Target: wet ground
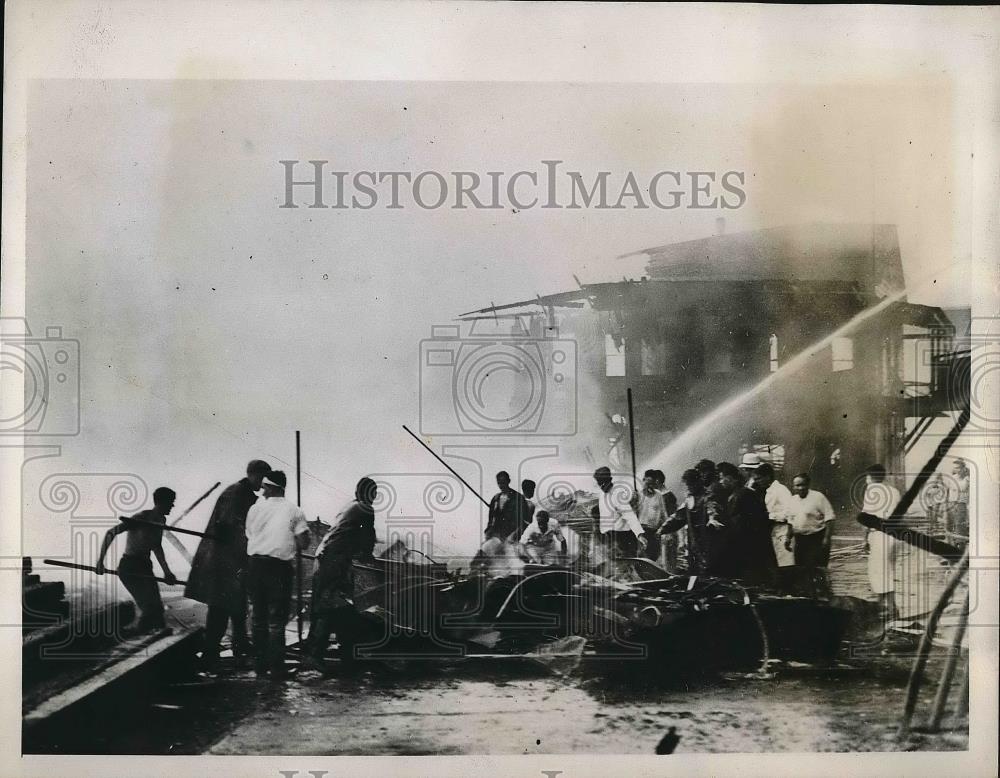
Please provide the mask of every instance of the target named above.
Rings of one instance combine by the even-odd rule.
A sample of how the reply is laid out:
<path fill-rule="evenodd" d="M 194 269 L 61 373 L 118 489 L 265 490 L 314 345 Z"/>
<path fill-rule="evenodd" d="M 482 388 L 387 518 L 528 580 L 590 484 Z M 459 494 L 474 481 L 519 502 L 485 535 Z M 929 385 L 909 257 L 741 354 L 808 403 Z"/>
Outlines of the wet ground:
<path fill-rule="evenodd" d="M 261 754 L 333 755 L 454 754 L 651 753 L 671 726 L 680 738 L 676 753 L 728 752 L 956 750 L 968 748 L 966 716 L 947 716 L 945 732 L 931 736 L 918 732 L 899 742 L 896 736 L 914 643 L 899 635 L 883 654 L 884 643 L 871 643 L 824 665 L 772 663 L 768 677 L 747 673 L 697 679 L 676 677 L 667 669 L 665 681 L 654 682 L 640 672 L 626 676 L 588 659 L 563 676 L 527 659 L 471 659 L 444 664 L 398 665 L 325 678 L 310 671 L 282 683 L 256 679 L 252 672 L 231 670 L 214 677 L 197 676 L 165 687 L 137 713 L 124 708 L 95 724 L 83 723 L 52 749 L 64 753 Z M 934 560 L 923 560 L 923 571 L 900 596 L 915 621 L 948 572 Z M 865 590 L 864 560 L 856 555 L 838 555 L 830 566 L 835 592 L 854 595 Z M 944 659 L 945 649 L 937 648 L 930 662 L 916 722 L 925 721 Z"/>
<path fill-rule="evenodd" d="M 680 737 L 676 753 L 931 750 L 967 749 L 967 719 L 946 719 L 946 731 L 933 737 L 917 733 L 899 742 L 896 733 L 910 661 L 884 657 L 823 667 L 777 665 L 769 678 L 738 674 L 686 683 L 650 685 L 639 679 L 606 678 L 585 665 L 569 677 L 555 676 L 528 661 L 468 661 L 448 666 L 382 670 L 326 679 L 312 672 L 279 684 L 257 679 L 251 672 L 233 672 L 211 680 L 199 679 L 167 687 L 137 716 L 133 713 L 82 725 L 53 751 L 65 753 L 372 755 L 460 754 L 651 753 L 671 726 Z M 929 711 L 933 684 L 923 692 L 918 710 Z M 941 651 L 928 668 L 933 679 L 940 675 Z"/>

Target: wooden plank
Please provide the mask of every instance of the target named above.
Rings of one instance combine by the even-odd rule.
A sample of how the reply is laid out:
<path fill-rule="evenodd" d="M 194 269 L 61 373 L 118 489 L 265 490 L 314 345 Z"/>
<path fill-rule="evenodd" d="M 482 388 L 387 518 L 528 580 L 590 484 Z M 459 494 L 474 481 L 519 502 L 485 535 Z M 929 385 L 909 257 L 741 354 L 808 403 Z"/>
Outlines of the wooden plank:
<path fill-rule="evenodd" d="M 50 697 L 23 716 L 24 732 L 44 722 L 54 715 L 62 713 L 101 692 L 111 685 L 122 680 L 159 659 L 165 658 L 166 654 L 188 641 L 196 641 L 202 630 L 198 629 L 170 635 L 147 645 L 140 645 L 136 651 L 98 673 L 67 689 Z"/>

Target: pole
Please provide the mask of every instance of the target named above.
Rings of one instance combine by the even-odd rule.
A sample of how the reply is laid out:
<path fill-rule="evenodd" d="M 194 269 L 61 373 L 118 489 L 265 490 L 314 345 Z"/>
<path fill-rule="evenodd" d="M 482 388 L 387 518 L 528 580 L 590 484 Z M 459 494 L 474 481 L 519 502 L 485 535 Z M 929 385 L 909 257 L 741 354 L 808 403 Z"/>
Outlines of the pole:
<path fill-rule="evenodd" d="M 900 739 L 909 733 L 918 698 L 923 673 L 939 620 L 969 566 L 969 552 L 966 548 L 964 555 L 954 569 L 928 619 L 925 631 L 918 646 L 917 655 L 911 670 L 907 688 L 903 714 L 898 733 Z"/>
<path fill-rule="evenodd" d="M 215 484 L 189 506 L 181 515 L 171 522 L 171 526 L 178 524 L 182 520 L 196 507 L 204 500 L 217 488 L 222 484 L 218 480 Z"/>
<path fill-rule="evenodd" d="M 302 552 L 297 549 L 296 560 L 297 600 L 297 632 L 300 648 L 303 640 L 303 579 Z M 300 431 L 297 430 L 295 434 L 296 462 L 296 481 L 297 505 L 301 508 L 302 499 L 301 484 L 301 462 Z"/>
<path fill-rule="evenodd" d="M 630 386 L 627 390 L 628 414 L 630 437 L 631 463 L 634 493 L 638 494 L 636 467 L 635 444 L 635 435 L 632 392 Z"/>
<path fill-rule="evenodd" d="M 970 420 L 970 408 L 966 407 L 961 412 L 952 429 L 945 438 L 940 441 L 933 456 L 928 461 L 903 496 L 889 518 L 890 522 L 902 519 L 920 492 L 926 482 L 933 474 L 939 464 Z"/>
<path fill-rule="evenodd" d="M 861 511 L 856 518 L 859 523 L 868 529 L 876 530 L 907 544 L 955 563 L 959 560 L 964 552 L 964 547 L 956 546 L 938 539 L 934 537 L 910 528 L 904 523 L 881 518 Z"/>
<path fill-rule="evenodd" d="M 467 488 L 485 505 L 489 508 L 489 503 L 477 492 L 451 467 L 404 424 L 402 427 L 406 431 L 422 446 L 454 475 L 460 480 L 463 485 Z"/>
<path fill-rule="evenodd" d="M 217 536 L 212 534 L 170 526 L 146 520 L 128 517 L 119 517 L 119 521 L 128 524 L 136 524 L 153 527 L 175 533 L 179 533 L 216 540 L 220 539 Z"/>
<path fill-rule="evenodd" d="M 50 565 L 67 568 L 93 572 L 97 572 L 97 567 L 48 559 L 44 559 L 43 563 Z M 164 583 L 168 583 L 166 579 L 157 576 L 135 575 L 130 577 L 155 580 Z M 116 570 L 105 568 L 105 573 L 120 576 L 120 573 Z M 186 581 L 177 580 L 175 585 L 186 585 Z"/>
<path fill-rule="evenodd" d="M 933 705 L 932 714 L 929 726 L 930 731 L 939 732 L 957 664 L 962 652 L 961 646 L 968 623 L 970 598 L 970 594 L 967 590 L 963 608 L 959 616 L 959 622 L 955 630 L 950 652 L 946 660 Z"/>

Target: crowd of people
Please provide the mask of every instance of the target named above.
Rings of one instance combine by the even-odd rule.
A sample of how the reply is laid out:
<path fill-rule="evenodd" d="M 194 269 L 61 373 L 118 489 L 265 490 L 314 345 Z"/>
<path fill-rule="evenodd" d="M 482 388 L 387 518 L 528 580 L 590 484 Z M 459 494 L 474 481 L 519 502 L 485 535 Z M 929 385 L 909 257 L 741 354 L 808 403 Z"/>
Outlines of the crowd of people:
<path fill-rule="evenodd" d="M 291 614 L 295 558 L 310 545 L 310 532 L 303 510 L 284 496 L 288 476 L 259 459 L 249 462 L 245 477 L 225 489 L 218 498 L 194 558 L 185 588 L 185 597 L 207 604 L 204 644 L 201 656 L 202 669 L 211 672 L 218 664 L 222 639 L 229 630 L 236 667 L 253 666 L 258 676 L 285 677 L 285 633 Z M 359 617 L 353 606 L 352 560 L 371 559 L 375 543 L 373 503 L 377 495 L 376 483 L 364 477 L 357 484 L 354 500 L 343 510 L 316 550 L 306 664 L 321 670 L 331 634 L 336 632 L 342 647 L 347 644 Z M 117 573 L 139 607 L 138 632 L 165 628 L 164 611 L 149 555 L 156 556 L 168 584 L 176 582 L 163 554 L 162 533 L 175 501 L 175 492 L 163 486 L 154 492 L 154 507 L 107 531 L 95 570 L 104 574 L 104 559 L 115 536 L 127 531 L 127 542 Z M 253 616 L 249 636 L 247 628 L 248 603 Z M 349 659 L 354 653 L 345 649 L 344 656 Z"/>
<path fill-rule="evenodd" d="M 591 560 L 646 557 L 669 573 L 724 578 L 789 594 L 820 598 L 832 596 L 828 570 L 835 516 L 831 501 L 813 486 L 809 472 L 793 476 L 790 488 L 778 480 L 774 466 L 753 452 L 743 455 L 739 465 L 702 459 L 680 476 L 686 492 L 680 500 L 666 488 L 662 470 L 646 470 L 637 494 L 627 485 L 615 481 L 608 467 L 597 468 L 593 475 L 598 491 L 587 553 Z M 534 481 L 524 480 L 521 493 L 512 488 L 508 472 L 497 474 L 498 493 L 491 499 L 481 558 L 515 558 L 535 564 L 560 564 L 569 562 L 566 535 L 558 521 L 536 505 Z M 899 541 L 879 530 L 866 530 L 864 543 L 870 587 L 890 619 L 897 615 L 895 568 Z M 886 482 L 886 467 L 874 463 L 866 472 L 862 511 L 884 519 L 891 515 L 900 501 L 900 492 Z"/>
<path fill-rule="evenodd" d="M 809 596 L 828 596 L 830 591 L 827 573 L 834 514 L 830 501 L 811 485 L 808 472 L 794 477 L 791 491 L 776 479 L 774 467 L 751 453 L 744 456 L 740 465 L 703 459 L 680 476 L 687 492 L 681 501 L 665 487 L 665 474 L 659 470 L 646 470 L 638 493 L 615 481 L 607 466 L 593 472 L 599 495 L 592 512 L 593 523 L 589 548 L 591 559 L 646 557 L 669 573 L 721 577 Z M 498 492 L 490 502 L 484 548 L 487 554 L 500 552 L 500 543 L 515 546 L 521 560 L 546 564 L 566 561 L 566 540 L 558 521 L 536 505 L 533 481 L 523 481 L 521 493 L 512 488 L 509 473 L 497 473 Z"/>
<path fill-rule="evenodd" d="M 723 578 L 788 593 L 826 599 L 831 594 L 828 567 L 835 516 L 831 502 L 813 486 L 808 472 L 793 476 L 790 489 L 778 480 L 773 465 L 748 452 L 738 465 L 704 459 L 682 473 L 685 494 L 680 500 L 666 488 L 663 471 L 647 469 L 637 492 L 615 480 L 607 466 L 593 472 L 598 491 L 586 544 L 575 553 L 590 556 L 590 561 L 645 557 L 669 573 Z M 285 632 L 291 608 L 294 559 L 309 546 L 309 530 L 303 511 L 284 496 L 287 477 L 259 459 L 248 464 L 246 477 L 226 488 L 217 500 L 186 583 L 185 596 L 207 604 L 203 666 L 210 671 L 218 662 L 222 638 L 229 629 L 237 665 L 253 665 L 259 675 L 284 676 Z M 348 661 L 360 618 L 353 605 L 353 561 L 372 559 L 376 541 L 373 508 L 378 486 L 370 477 L 358 481 L 354 498 L 341 512 L 317 548 L 305 664 L 321 671 L 331 635 L 335 633 Z M 556 565 L 570 562 L 569 533 L 536 499 L 534 481 L 522 480 L 520 492 L 513 488 L 508 472 L 497 473 L 498 491 L 489 503 L 485 539 L 476 560 L 505 557 L 531 564 Z M 164 611 L 149 556 L 156 556 L 167 583 L 177 582 L 162 553 L 162 532 L 177 496 L 165 486 L 154 491 L 154 507 L 107 531 L 95 571 L 105 573 L 104 559 L 116 534 L 129 533 L 117 573 L 139 607 L 139 630 L 164 628 Z M 889 614 L 896 614 L 894 569 L 898 541 L 882 531 L 868 530 L 865 540 L 870 587 Z M 876 463 L 867 470 L 863 512 L 882 518 L 890 517 L 901 499 L 898 489 L 886 483 L 887 469 Z M 247 602 L 252 606 L 252 642 L 247 629 Z"/>

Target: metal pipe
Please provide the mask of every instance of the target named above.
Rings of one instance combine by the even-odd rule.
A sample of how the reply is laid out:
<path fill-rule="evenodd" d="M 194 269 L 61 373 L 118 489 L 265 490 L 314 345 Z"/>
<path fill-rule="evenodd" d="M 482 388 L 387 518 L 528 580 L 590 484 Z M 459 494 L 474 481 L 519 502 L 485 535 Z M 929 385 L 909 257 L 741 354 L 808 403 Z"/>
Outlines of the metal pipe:
<path fill-rule="evenodd" d="M 960 619 L 951 646 L 951 652 L 947 658 L 938 687 L 933 706 L 929 727 L 932 732 L 939 731 L 958 659 L 961 654 L 961 645 L 967 628 L 969 613 L 970 593 L 967 591 L 962 611 L 959 616 Z"/>
<path fill-rule="evenodd" d="M 303 572 L 302 561 L 303 555 L 301 551 L 297 549 L 296 558 L 297 604 L 297 632 L 299 644 L 301 645 L 303 636 Z M 300 431 L 296 430 L 295 435 L 296 463 L 296 482 L 297 506 L 301 508 L 301 462 L 300 439 Z"/>
<path fill-rule="evenodd" d="M 954 562 L 960 559 L 963 553 L 964 548 L 939 540 L 934 537 L 910 528 L 900 521 L 894 521 L 890 518 L 884 519 L 861 511 L 855 520 L 866 528 L 879 531 L 917 548 L 948 560 Z"/>
<path fill-rule="evenodd" d="M 213 486 L 191 504 L 183 513 L 170 523 L 170 527 L 177 524 L 182 520 L 196 507 L 203 501 L 217 488 L 222 484 L 218 480 Z"/>
<path fill-rule="evenodd" d="M 971 655 L 967 652 L 965 658 L 965 663 L 963 668 L 962 679 L 959 686 L 959 696 L 954 709 L 952 719 L 953 723 L 968 715 L 969 711 L 969 679 L 971 659 Z"/>
<path fill-rule="evenodd" d="M 212 534 L 170 526 L 164 524 L 131 517 L 119 517 L 119 521 L 129 524 L 138 524 L 172 532 L 186 534 L 214 540 L 219 540 L 218 536 Z"/>
<path fill-rule="evenodd" d="M 633 400 L 630 386 L 627 390 L 627 400 L 630 437 L 631 466 L 632 472 L 634 494 L 638 495 L 636 468 L 635 443 L 635 432 L 633 410 Z"/>
<path fill-rule="evenodd" d="M 939 443 L 934 454 L 928 461 L 907 490 L 888 519 L 891 522 L 900 520 L 906 513 L 919 494 L 926 482 L 931 476 L 970 420 L 970 408 L 966 407 L 962 410 L 951 431 Z"/>
<path fill-rule="evenodd" d="M 485 505 L 489 507 L 490 503 L 486 500 L 477 492 L 450 466 L 428 446 L 414 433 L 404 424 L 402 427 L 406 431 L 422 446 L 454 475 L 460 480 L 463 485 L 467 488 Z"/>
<path fill-rule="evenodd" d="M 931 645 L 940 617 L 969 566 L 969 552 L 967 548 L 960 561 L 953 571 L 928 620 L 927 626 L 920 642 L 908 683 L 903 715 L 898 733 L 900 739 L 909 732 L 917 701 L 923 673 Z"/>

